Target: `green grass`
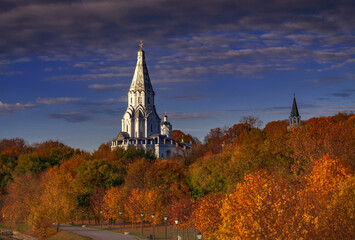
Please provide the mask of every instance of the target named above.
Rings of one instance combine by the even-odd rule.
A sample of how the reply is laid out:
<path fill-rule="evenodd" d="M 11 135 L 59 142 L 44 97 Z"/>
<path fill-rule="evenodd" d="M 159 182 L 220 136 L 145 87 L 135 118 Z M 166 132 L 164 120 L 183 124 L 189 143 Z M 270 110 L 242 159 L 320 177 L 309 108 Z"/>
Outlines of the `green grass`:
<path fill-rule="evenodd" d="M 71 232 L 65 231 L 59 231 L 58 233 L 48 238 L 48 240 L 91 240 L 91 238 L 79 235 Z"/>
<path fill-rule="evenodd" d="M 120 226 L 116 225 L 114 225 L 112 229 L 108 229 L 108 225 L 104 224 L 102 229 L 118 233 L 124 234 L 124 232 L 130 232 L 130 236 L 135 236 L 142 239 L 147 239 L 148 236 L 153 235 L 153 228 L 152 226 L 148 224 L 144 224 L 143 236 L 141 233 L 140 224 L 136 224 L 132 229 L 131 224 L 126 224 L 124 229 L 120 232 Z M 180 229 L 179 231 L 179 235 L 185 240 L 195 240 L 196 238 L 196 232 L 192 230 L 184 230 Z M 158 240 L 165 240 L 165 229 L 164 225 L 159 225 L 155 227 L 155 239 Z M 170 240 L 175 240 L 177 239 L 176 235 L 177 235 L 176 227 L 171 225 L 167 227 L 167 239 Z M 98 225 L 92 225 L 88 226 L 87 224 L 87 228 L 91 228 L 100 230 L 102 226 Z"/>
<path fill-rule="evenodd" d="M 16 226 L 9 226 L 5 225 L 2 223 L 0 223 L 0 228 L 4 228 L 16 230 L 20 232 L 24 232 L 30 230 L 31 228 L 32 227 L 24 223 L 17 223 Z"/>
<path fill-rule="evenodd" d="M 16 225 L 16 230 L 20 232 L 24 232 L 30 230 L 31 228 L 32 227 L 24 223 L 20 223 Z"/>

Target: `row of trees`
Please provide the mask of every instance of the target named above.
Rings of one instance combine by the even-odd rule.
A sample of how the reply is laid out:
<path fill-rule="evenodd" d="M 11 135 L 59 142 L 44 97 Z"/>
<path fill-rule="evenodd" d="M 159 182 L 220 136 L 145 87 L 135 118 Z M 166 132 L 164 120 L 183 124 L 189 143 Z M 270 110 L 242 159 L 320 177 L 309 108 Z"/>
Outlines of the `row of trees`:
<path fill-rule="evenodd" d="M 177 218 L 181 227 L 199 230 L 206 239 L 252 239 L 256 238 L 289 239 L 299 238 L 314 239 L 353 239 L 355 235 L 354 229 L 355 203 L 354 167 L 355 115 L 339 114 L 331 117 L 313 118 L 304 123 L 302 128 L 297 128 L 287 131 L 287 121 L 279 121 L 268 123 L 264 129 L 259 129 L 260 123 L 257 118 L 247 117 L 231 127 L 211 129 L 203 143 L 179 131 L 175 131 L 172 137 L 188 139 L 194 144 L 189 155 L 168 160 L 158 160 L 150 153 L 139 149 L 117 150 L 111 151 L 108 144 L 102 144 L 93 154 L 73 149 L 60 143 L 51 141 L 28 147 L 22 139 L 2 140 L 0 144 L 2 200 L 1 211 L 4 221 L 8 224 L 25 221 L 32 226 L 35 233 L 44 239 L 55 231 L 50 225 L 54 222 L 58 223 L 69 222 L 85 213 L 86 218 L 99 222 L 101 218 L 115 222 L 122 221 L 136 223 L 141 221 L 140 213 L 144 213 L 144 220 L 157 224 L 163 222 L 163 216 L 168 216 L 170 222 Z M 149 216 L 153 213 L 157 216 L 153 219 Z"/>

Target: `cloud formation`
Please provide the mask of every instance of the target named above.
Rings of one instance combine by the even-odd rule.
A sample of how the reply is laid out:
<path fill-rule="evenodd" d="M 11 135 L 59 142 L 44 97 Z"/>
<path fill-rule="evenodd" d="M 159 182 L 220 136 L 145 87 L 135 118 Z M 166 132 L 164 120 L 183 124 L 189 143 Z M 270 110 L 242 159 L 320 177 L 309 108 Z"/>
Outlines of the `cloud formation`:
<path fill-rule="evenodd" d="M 281 1 L 277 0 L 271 1 L 266 4 L 260 0 L 248 0 L 168 1 L 161 0 L 149 1 L 132 0 L 128 1 L 103 0 L 69 1 L 65 0 L 45 1 L 37 0 L 33 1 L 21 0 L 13 1 L 5 0 L 0 3 L 0 32 L 7 32 L 0 43 L 0 49 L 7 49 L 14 53 L 22 53 L 32 51 L 49 53 L 60 52 L 64 49 L 73 50 L 78 54 L 85 54 L 85 50 L 77 49 L 78 45 L 84 46 L 88 49 L 127 45 L 134 40 L 138 41 L 144 35 L 149 44 L 159 46 L 162 42 L 165 46 L 176 43 L 163 43 L 163 39 L 176 38 L 193 33 L 213 31 L 220 32 L 237 32 L 261 31 L 268 32 L 277 28 L 276 34 L 290 34 L 289 39 L 307 45 L 317 39 L 319 35 L 335 36 L 339 35 L 344 38 L 336 41 L 349 41 L 347 33 L 351 30 L 355 21 L 353 1 L 335 1 L 331 3 L 320 0 Z M 217 42 L 222 46 L 229 43 L 225 38 L 202 37 L 196 36 L 194 40 L 203 44 Z M 301 34 L 297 37 L 295 33 Z"/>
<path fill-rule="evenodd" d="M 82 100 L 82 98 L 63 97 L 53 98 L 44 98 L 38 97 L 37 99 L 37 103 L 52 105 L 53 104 L 63 104 L 72 102 L 76 102 Z"/>
<path fill-rule="evenodd" d="M 31 108 L 36 107 L 36 105 L 34 104 L 29 103 L 25 104 L 19 103 L 14 104 L 10 104 L 4 103 L 0 101 L 0 115 L 4 115 L 13 113 L 25 110 Z"/>
<path fill-rule="evenodd" d="M 121 89 L 123 87 L 127 87 L 127 84 L 123 84 L 117 83 L 119 84 L 93 84 L 88 86 L 89 89 L 92 89 L 100 91 L 113 91 L 119 89 Z"/>
<path fill-rule="evenodd" d="M 51 118 L 58 119 L 62 119 L 68 122 L 73 123 L 85 122 L 90 120 L 93 118 L 86 113 L 80 112 L 70 112 L 68 113 L 57 113 L 49 114 L 47 115 Z"/>

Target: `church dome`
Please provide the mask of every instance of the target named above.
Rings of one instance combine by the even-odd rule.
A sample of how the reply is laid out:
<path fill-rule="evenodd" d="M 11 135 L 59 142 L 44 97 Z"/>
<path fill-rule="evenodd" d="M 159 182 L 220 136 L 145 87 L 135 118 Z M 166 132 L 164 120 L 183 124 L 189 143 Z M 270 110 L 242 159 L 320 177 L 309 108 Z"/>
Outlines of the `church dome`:
<path fill-rule="evenodd" d="M 162 124 L 161 125 L 161 126 L 165 126 L 170 127 L 171 126 L 170 122 L 168 122 L 166 113 L 165 112 L 164 120 Z"/>
<path fill-rule="evenodd" d="M 126 139 L 130 137 L 128 133 L 126 132 L 120 132 L 117 137 L 117 140 L 122 140 Z"/>

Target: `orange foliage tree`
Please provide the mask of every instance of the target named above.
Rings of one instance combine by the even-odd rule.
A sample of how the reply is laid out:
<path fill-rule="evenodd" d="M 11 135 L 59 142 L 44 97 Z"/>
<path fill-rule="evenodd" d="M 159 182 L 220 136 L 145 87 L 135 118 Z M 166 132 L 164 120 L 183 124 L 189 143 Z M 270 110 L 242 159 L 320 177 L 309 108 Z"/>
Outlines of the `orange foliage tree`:
<path fill-rule="evenodd" d="M 121 215 L 120 216 L 119 212 L 123 212 L 124 206 L 124 202 L 126 199 L 126 194 L 121 190 L 117 187 L 110 188 L 112 189 L 107 190 L 105 195 L 103 201 L 104 216 L 108 219 L 112 218 L 113 219 L 118 220 L 116 219 L 120 219 Z"/>
<path fill-rule="evenodd" d="M 355 235 L 355 175 L 337 159 L 332 159 L 327 155 L 315 161 L 315 165 L 309 175 L 305 177 L 305 187 L 297 193 L 299 203 L 296 209 L 295 216 L 295 235 L 307 239 L 352 239 Z"/>
<path fill-rule="evenodd" d="M 183 227 L 184 228 L 188 228 L 193 226 L 192 215 L 192 213 L 195 207 L 194 201 L 188 197 L 185 198 L 180 200 L 177 200 L 170 206 L 168 219 L 171 224 L 174 224 L 175 219 L 179 219 L 179 226 Z"/>
<path fill-rule="evenodd" d="M 354 174 L 342 164 L 339 160 L 335 160 L 326 155 L 320 159 L 315 161 L 312 171 L 302 179 L 300 183 L 290 182 L 280 175 L 263 170 L 245 176 L 245 181 L 238 184 L 235 192 L 228 195 L 224 202 L 221 210 L 222 222 L 217 239 L 342 239 L 353 239 L 354 234 L 355 198 L 355 181 Z"/>
<path fill-rule="evenodd" d="M 62 223 L 69 220 L 77 204 L 76 197 L 72 184 L 73 179 L 70 173 L 60 170 L 59 167 L 55 166 L 48 171 L 45 176 L 42 180 L 42 184 L 44 185 L 44 190 L 39 200 L 39 206 L 35 206 L 32 211 L 40 210 L 46 212 L 50 218 L 51 221 L 57 223 L 57 232 L 59 223 Z M 39 229 L 41 228 L 43 219 L 41 214 L 33 216 L 35 217 L 32 220 L 32 225 L 35 231 L 37 230 L 44 231 Z"/>
<path fill-rule="evenodd" d="M 95 216 L 95 221 L 100 221 L 101 218 L 104 210 L 104 198 L 106 193 L 103 187 L 96 187 L 90 197 L 90 207 L 93 212 Z"/>
<path fill-rule="evenodd" d="M 147 221 L 157 223 L 161 222 L 163 217 L 163 206 L 161 200 L 157 191 L 153 189 L 147 189 L 143 190 L 137 189 L 133 189 L 130 194 L 130 195 L 124 205 L 127 213 L 131 222 L 140 222 L 141 218 L 140 213 L 144 213 L 144 220 Z M 154 212 L 156 218 L 152 219 L 151 216 Z"/>
<path fill-rule="evenodd" d="M 203 198 L 199 201 L 197 206 L 194 210 L 192 216 L 192 220 L 196 229 L 200 231 L 205 239 L 209 240 L 215 238 L 217 235 L 217 231 L 221 222 L 221 215 L 220 211 L 221 209 L 224 196 L 221 194 L 210 194 Z"/>
<path fill-rule="evenodd" d="M 5 222 L 10 225 L 14 225 L 18 221 L 25 221 L 27 224 L 27 220 L 31 213 L 31 208 L 35 202 L 35 200 L 41 192 L 41 186 L 39 186 L 39 178 L 34 176 L 31 174 L 27 174 L 16 177 L 7 188 L 8 193 L 3 199 L 1 213 L 4 218 Z"/>
<path fill-rule="evenodd" d="M 266 171 L 259 171 L 245 176 L 244 182 L 237 184 L 235 191 L 227 196 L 224 202 L 221 210 L 222 222 L 219 232 L 219 239 L 263 239 L 267 238 L 278 239 L 286 239 L 283 226 L 287 223 L 289 214 L 287 209 L 293 205 L 288 202 L 288 191 L 287 186 L 278 175 L 270 173 Z"/>

